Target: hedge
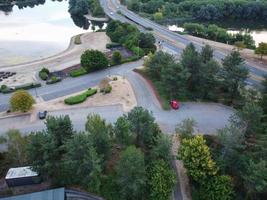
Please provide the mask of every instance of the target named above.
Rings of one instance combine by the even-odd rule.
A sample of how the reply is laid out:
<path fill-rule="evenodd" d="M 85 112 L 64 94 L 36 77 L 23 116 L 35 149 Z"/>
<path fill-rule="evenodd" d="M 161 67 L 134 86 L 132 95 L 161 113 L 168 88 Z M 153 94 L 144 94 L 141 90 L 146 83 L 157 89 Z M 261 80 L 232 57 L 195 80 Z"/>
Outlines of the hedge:
<path fill-rule="evenodd" d="M 68 98 L 64 100 L 64 103 L 68 105 L 73 105 L 78 104 L 84 102 L 87 98 L 88 97 L 93 95 L 97 93 L 97 89 L 93 89 L 89 88 L 87 91 L 79 95 L 73 96 Z"/>
<path fill-rule="evenodd" d="M 46 81 L 46 84 L 54 84 L 61 81 L 62 79 L 59 77 L 54 76 L 52 77 L 51 78 L 51 79 Z"/>
<path fill-rule="evenodd" d="M 123 46 L 122 45 L 118 43 L 108 43 L 107 45 L 106 43 L 106 48 L 109 49 L 119 47 Z"/>
<path fill-rule="evenodd" d="M 39 83 L 29 83 L 27 84 L 22 85 L 18 86 L 17 86 L 14 88 L 6 87 L 1 89 L 1 92 L 4 94 L 11 93 L 17 90 L 23 90 L 21 89 L 25 90 L 34 88 L 41 87 L 41 84 Z"/>
<path fill-rule="evenodd" d="M 71 77 L 76 77 L 84 75 L 88 73 L 85 69 L 81 67 L 81 68 L 74 70 L 73 70 L 69 73 Z"/>

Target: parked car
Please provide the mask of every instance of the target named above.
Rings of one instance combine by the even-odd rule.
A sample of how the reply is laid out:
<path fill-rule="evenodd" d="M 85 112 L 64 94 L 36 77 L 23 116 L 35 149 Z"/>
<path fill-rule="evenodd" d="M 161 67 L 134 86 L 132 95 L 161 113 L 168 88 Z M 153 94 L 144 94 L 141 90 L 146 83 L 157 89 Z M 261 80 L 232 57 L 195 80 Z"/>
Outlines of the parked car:
<path fill-rule="evenodd" d="M 38 114 L 39 119 L 45 119 L 47 115 L 47 111 L 40 111 Z"/>
<path fill-rule="evenodd" d="M 173 109 L 178 110 L 180 107 L 180 103 L 176 100 L 171 100 L 170 103 L 170 105 Z"/>

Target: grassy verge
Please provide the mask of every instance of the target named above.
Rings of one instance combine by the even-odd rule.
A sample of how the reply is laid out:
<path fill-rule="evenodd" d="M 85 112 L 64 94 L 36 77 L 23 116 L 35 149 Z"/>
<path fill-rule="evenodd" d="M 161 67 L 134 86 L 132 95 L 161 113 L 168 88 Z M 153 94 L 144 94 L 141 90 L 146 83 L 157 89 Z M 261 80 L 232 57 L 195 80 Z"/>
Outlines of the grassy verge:
<path fill-rule="evenodd" d="M 83 102 L 89 97 L 97 93 L 97 89 L 92 89 L 90 87 L 87 91 L 79 95 L 73 96 L 68 98 L 64 100 L 64 103 L 68 105 L 73 105 L 78 104 Z"/>
<path fill-rule="evenodd" d="M 144 69 L 135 69 L 134 71 L 138 73 L 144 78 L 146 79 L 149 84 L 150 84 L 153 89 L 156 96 L 161 105 L 161 107 L 165 110 L 169 110 L 170 108 L 169 100 L 164 94 L 164 88 L 161 87 L 159 83 L 151 79 L 150 78 Z"/>

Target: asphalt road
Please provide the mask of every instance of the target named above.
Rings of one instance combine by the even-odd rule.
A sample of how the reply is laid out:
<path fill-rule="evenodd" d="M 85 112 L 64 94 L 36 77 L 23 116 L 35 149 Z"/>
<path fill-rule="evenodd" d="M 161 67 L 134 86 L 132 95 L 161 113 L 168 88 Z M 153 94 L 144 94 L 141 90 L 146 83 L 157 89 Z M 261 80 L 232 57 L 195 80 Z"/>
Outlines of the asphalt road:
<path fill-rule="evenodd" d="M 175 33 L 169 30 L 165 27 L 158 24 L 147 19 L 143 18 L 129 10 L 124 6 L 121 5 L 118 0 L 100 0 L 101 4 L 104 9 L 106 13 L 110 18 L 124 22 L 128 22 L 137 24 L 140 29 L 144 31 L 144 27 L 148 28 L 148 27 L 153 29 L 153 33 L 157 40 L 161 41 L 163 37 L 168 39 L 163 42 L 164 48 L 169 49 L 179 55 L 182 51 L 183 48 L 180 47 L 179 44 L 185 46 L 192 42 L 199 51 L 205 45 L 194 41 L 190 41 L 186 36 Z M 251 73 L 257 76 L 262 77 L 267 74 L 267 70 L 260 69 L 250 63 L 246 62 L 246 66 Z M 214 48 L 214 57 L 218 60 L 222 60 L 226 55 L 226 54 Z M 260 83 L 258 81 L 248 78 L 246 82 L 250 85 L 257 86 L 255 87 L 260 87 Z M 117 11 L 121 11 L 122 15 L 118 14 Z M 176 41 L 175 43 L 171 41 Z"/>

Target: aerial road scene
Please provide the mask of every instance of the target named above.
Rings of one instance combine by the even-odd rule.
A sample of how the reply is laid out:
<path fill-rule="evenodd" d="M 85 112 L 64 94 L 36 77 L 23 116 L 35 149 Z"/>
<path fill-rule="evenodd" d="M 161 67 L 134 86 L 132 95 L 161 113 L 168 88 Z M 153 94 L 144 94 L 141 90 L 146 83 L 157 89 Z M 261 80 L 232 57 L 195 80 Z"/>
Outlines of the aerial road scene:
<path fill-rule="evenodd" d="M 0 200 L 267 200 L 267 1 L 263 0 L 0 0 Z"/>

